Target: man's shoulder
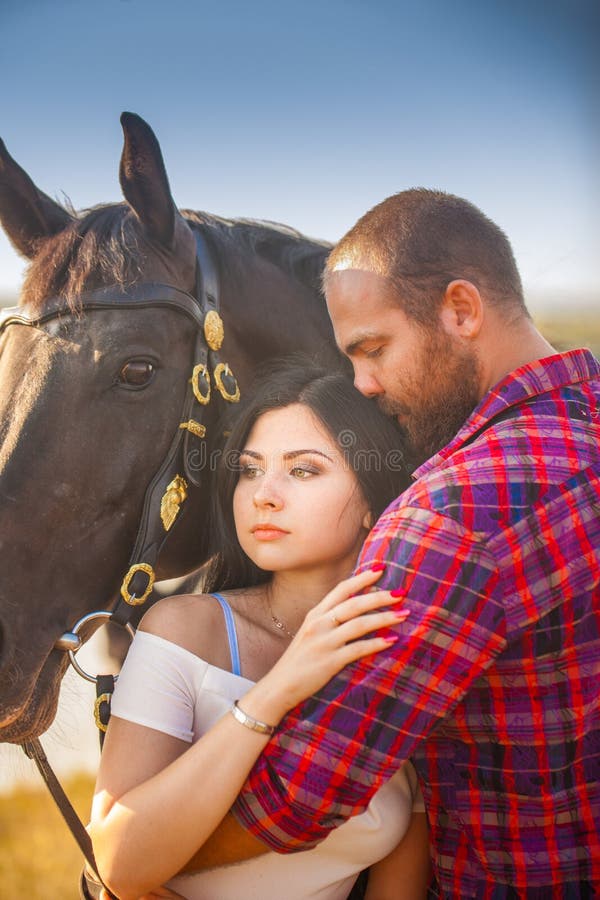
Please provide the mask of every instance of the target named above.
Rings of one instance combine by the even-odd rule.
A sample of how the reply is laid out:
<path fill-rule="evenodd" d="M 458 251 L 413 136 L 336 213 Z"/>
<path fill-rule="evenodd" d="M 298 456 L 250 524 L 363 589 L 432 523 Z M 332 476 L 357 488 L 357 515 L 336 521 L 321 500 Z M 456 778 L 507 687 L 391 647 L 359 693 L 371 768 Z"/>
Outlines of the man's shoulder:
<path fill-rule="evenodd" d="M 471 441 L 426 470 L 385 512 L 392 517 L 406 518 L 411 515 L 410 510 L 423 510 L 449 520 L 482 537 L 494 535 L 531 514 L 532 510 L 579 472 L 600 467 L 599 423 L 583 413 L 583 407 L 576 402 L 578 416 L 573 414 L 573 408 L 557 414 L 555 405 L 536 404 L 527 410 L 513 411 L 491 423 Z"/>

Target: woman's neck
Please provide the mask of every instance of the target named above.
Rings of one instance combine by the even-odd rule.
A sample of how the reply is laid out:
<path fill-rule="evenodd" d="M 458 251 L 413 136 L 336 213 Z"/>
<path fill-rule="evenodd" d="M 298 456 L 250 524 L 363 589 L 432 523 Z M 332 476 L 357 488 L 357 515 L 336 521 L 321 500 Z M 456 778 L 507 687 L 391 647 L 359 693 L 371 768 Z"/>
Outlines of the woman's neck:
<path fill-rule="evenodd" d="M 272 613 L 283 622 L 288 630 L 295 634 L 308 612 L 318 603 L 343 579 L 349 577 L 352 571 L 353 560 L 343 562 L 314 570 L 274 573 L 272 580 L 265 585 L 267 600 Z"/>

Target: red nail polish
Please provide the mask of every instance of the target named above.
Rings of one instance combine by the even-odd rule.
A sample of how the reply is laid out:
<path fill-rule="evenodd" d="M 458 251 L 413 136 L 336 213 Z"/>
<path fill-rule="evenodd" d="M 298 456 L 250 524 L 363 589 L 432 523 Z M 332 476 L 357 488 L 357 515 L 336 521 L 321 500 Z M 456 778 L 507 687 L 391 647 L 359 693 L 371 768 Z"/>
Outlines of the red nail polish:
<path fill-rule="evenodd" d="M 410 610 L 400 610 L 394 612 L 395 617 L 399 620 L 397 621 L 402 621 L 406 619 L 410 614 Z"/>
<path fill-rule="evenodd" d="M 405 595 L 405 593 L 402 589 L 398 588 L 391 591 L 390 592 L 390 596 L 395 597 L 393 598 L 401 597 Z"/>
<path fill-rule="evenodd" d="M 383 571 L 386 569 L 386 565 L 382 563 L 376 563 L 371 566 L 371 571 L 376 572 Z"/>
<path fill-rule="evenodd" d="M 399 640 L 399 636 L 391 636 L 387 637 L 387 636 L 382 639 L 387 643 L 392 644 Z"/>

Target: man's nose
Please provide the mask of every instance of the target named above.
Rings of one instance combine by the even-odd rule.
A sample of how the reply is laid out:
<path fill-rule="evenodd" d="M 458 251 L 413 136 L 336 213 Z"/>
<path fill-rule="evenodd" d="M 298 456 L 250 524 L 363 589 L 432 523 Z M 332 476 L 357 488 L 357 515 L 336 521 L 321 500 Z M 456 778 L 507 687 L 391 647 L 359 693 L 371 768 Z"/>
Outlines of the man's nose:
<path fill-rule="evenodd" d="M 355 367 L 354 380 L 354 385 L 358 391 L 367 397 L 371 398 L 380 395 L 385 392 L 375 377 L 366 369 Z"/>

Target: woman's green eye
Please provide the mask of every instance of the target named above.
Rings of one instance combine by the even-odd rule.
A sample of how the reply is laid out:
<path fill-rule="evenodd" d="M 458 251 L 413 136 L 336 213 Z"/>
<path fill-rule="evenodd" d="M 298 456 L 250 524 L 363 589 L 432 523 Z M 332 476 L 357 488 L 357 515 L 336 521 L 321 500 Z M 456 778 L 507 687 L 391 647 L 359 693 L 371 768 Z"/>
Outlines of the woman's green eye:
<path fill-rule="evenodd" d="M 295 467 L 291 470 L 291 474 L 295 477 L 300 479 L 304 479 L 312 475 L 317 474 L 317 470 L 309 468 Z"/>
<path fill-rule="evenodd" d="M 261 470 L 258 466 L 248 465 L 242 465 L 240 473 L 240 477 L 251 479 L 255 478 L 259 475 Z"/>

